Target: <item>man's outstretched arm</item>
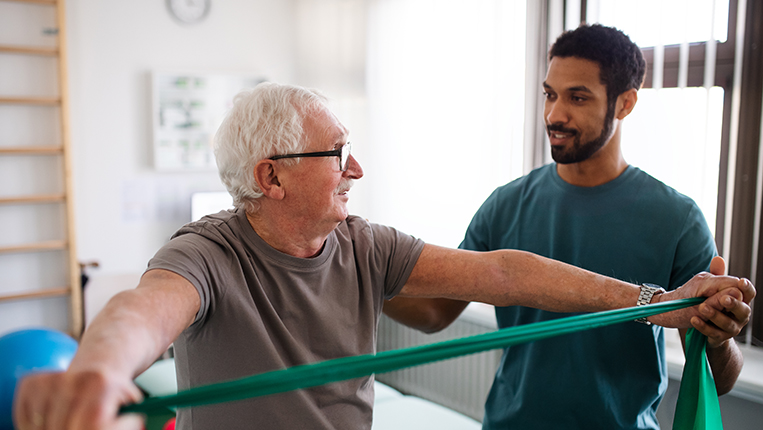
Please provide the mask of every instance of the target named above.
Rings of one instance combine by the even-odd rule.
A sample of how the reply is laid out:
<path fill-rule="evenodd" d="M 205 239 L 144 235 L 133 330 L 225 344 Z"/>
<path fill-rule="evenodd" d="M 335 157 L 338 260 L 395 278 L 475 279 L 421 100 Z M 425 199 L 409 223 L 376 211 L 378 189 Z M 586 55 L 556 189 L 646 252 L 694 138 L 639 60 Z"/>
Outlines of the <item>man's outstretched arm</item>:
<path fill-rule="evenodd" d="M 426 244 L 406 284 L 399 294 L 403 297 L 442 297 L 465 301 L 478 301 L 501 306 L 521 305 L 556 312 L 593 312 L 635 306 L 640 292 L 639 286 L 603 276 L 580 268 L 522 251 L 506 250 L 479 252 L 452 249 Z M 727 290 L 736 291 L 746 298 L 755 295 L 750 281 L 728 276 L 719 276 L 703 273 L 696 276 L 680 288 L 654 297 L 653 303 L 691 297 L 709 297 L 705 304 L 719 311 L 724 308 L 721 302 L 728 294 Z M 705 320 L 695 307 L 648 317 L 651 322 L 668 327 L 685 328 L 691 327 L 691 318 L 697 316 Z"/>
<path fill-rule="evenodd" d="M 140 400 L 141 393 L 131 381 L 141 372 L 147 368 L 194 319 L 200 305 L 200 298 L 194 287 L 185 279 L 174 273 L 162 270 L 152 270 L 144 274 L 137 288 L 120 293 L 111 299 L 86 330 L 74 359 L 66 372 L 33 374 L 21 380 L 14 406 L 14 418 L 18 429 L 84 430 L 97 429 L 142 429 L 142 420 L 127 416 L 118 416 L 119 406 Z"/>

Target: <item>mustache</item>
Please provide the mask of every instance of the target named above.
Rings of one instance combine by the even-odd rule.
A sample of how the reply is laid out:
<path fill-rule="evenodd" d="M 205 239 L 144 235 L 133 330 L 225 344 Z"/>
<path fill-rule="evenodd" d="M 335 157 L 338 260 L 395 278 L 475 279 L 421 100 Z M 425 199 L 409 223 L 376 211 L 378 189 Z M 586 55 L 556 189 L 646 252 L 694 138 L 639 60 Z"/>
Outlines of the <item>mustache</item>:
<path fill-rule="evenodd" d="M 347 192 L 351 189 L 354 184 L 355 180 L 351 179 L 343 179 L 337 187 L 336 192 L 337 194 Z"/>
<path fill-rule="evenodd" d="M 547 132 L 558 132 L 562 133 L 576 135 L 578 130 L 563 127 L 562 125 L 558 124 L 551 124 L 546 126 L 547 130 Z"/>

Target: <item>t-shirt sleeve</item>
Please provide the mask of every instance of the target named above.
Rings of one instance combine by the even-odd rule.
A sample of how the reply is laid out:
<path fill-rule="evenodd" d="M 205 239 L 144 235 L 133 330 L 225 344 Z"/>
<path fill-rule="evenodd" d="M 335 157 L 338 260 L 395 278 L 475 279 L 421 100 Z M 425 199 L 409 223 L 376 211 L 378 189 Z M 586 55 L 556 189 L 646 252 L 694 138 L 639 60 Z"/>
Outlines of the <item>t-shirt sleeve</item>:
<path fill-rule="evenodd" d="M 384 295 L 387 300 L 398 294 L 407 281 L 422 251 L 425 244 L 422 240 L 401 232 L 391 227 L 371 223 L 371 231 L 376 267 L 384 276 Z"/>
<path fill-rule="evenodd" d="M 203 319 L 206 315 L 210 306 L 211 297 L 213 297 L 212 290 L 216 285 L 212 281 L 212 274 L 219 271 L 219 267 L 214 261 L 226 261 L 219 247 L 204 237 L 194 234 L 186 234 L 175 237 L 158 251 L 148 264 L 147 270 L 160 269 L 171 271 L 181 276 L 190 282 L 196 289 L 199 294 L 201 303 L 199 311 L 196 316 L 194 323 Z"/>
<path fill-rule="evenodd" d="M 488 251 L 492 250 L 490 243 L 490 227 L 492 223 L 491 219 L 495 210 L 495 203 L 497 198 L 496 194 L 499 190 L 495 190 L 492 194 L 483 204 L 474 215 L 466 231 L 464 238 L 458 248 L 475 251 Z"/>
<path fill-rule="evenodd" d="M 698 273 L 709 270 L 710 263 L 713 257 L 717 255 L 714 239 L 709 229 L 702 213 L 696 205 L 692 204 L 681 233 L 679 237 L 671 275 L 669 289 L 674 289 L 684 284 Z"/>

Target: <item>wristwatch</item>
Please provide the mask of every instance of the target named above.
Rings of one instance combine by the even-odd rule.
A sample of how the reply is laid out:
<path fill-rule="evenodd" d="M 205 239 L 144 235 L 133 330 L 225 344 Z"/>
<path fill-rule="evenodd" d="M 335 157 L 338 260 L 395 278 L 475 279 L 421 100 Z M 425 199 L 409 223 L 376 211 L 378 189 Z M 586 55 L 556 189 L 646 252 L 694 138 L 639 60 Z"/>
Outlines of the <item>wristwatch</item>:
<path fill-rule="evenodd" d="M 665 293 L 665 290 L 661 287 L 655 284 L 643 283 L 641 287 L 639 296 L 637 300 L 636 306 L 642 306 L 650 304 L 653 297 L 656 293 Z M 646 317 L 635 319 L 636 323 L 637 322 L 643 323 L 647 325 L 653 324 L 647 320 Z"/>

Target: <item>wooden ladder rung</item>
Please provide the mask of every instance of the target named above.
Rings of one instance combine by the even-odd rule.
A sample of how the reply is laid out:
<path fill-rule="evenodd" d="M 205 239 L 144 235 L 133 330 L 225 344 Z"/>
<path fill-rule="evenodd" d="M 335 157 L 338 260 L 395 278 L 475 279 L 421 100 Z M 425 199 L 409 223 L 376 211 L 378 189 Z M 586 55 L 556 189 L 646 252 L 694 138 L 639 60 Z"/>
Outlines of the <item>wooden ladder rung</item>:
<path fill-rule="evenodd" d="M 0 295 L 0 302 L 10 301 L 14 300 L 33 299 L 42 298 L 57 297 L 66 295 L 70 294 L 71 290 L 69 287 L 62 287 L 60 288 L 55 288 L 23 293 L 7 294 Z"/>
<path fill-rule="evenodd" d="M 65 194 L 61 193 L 57 194 L 43 194 L 31 195 L 8 197 L 0 197 L 0 204 L 15 204 L 38 203 L 45 203 L 58 202 L 65 201 Z"/>
<path fill-rule="evenodd" d="M 4 147 L 0 147 L 0 154 L 22 155 L 25 154 L 59 154 L 63 152 L 63 146 L 59 145 L 51 145 L 49 146 L 22 146 Z"/>
<path fill-rule="evenodd" d="M 56 48 L 39 47 L 25 46 L 20 46 L 0 45 L 0 53 L 23 54 L 37 55 L 52 56 L 58 56 L 58 49 Z"/>
<path fill-rule="evenodd" d="M 0 254 L 7 253 L 17 253 L 41 251 L 63 250 L 67 248 L 67 241 L 55 240 L 53 241 L 48 241 L 29 244 L 6 246 L 0 246 Z"/>
<path fill-rule="evenodd" d="M 58 97 L 0 97 L 0 104 L 15 104 L 38 105 L 59 105 L 62 100 Z"/>

